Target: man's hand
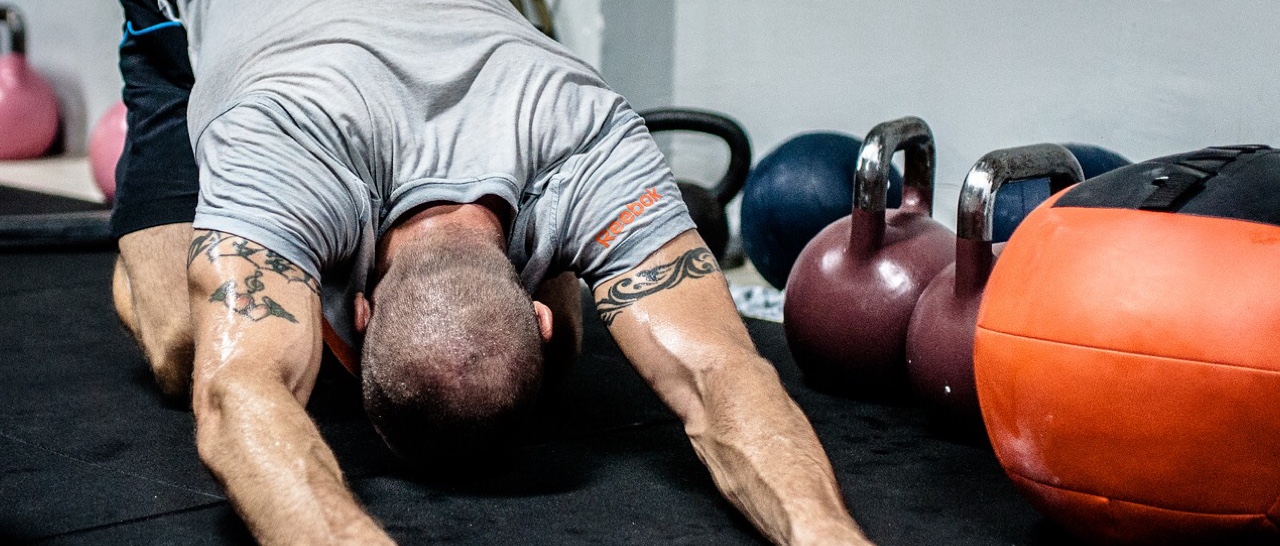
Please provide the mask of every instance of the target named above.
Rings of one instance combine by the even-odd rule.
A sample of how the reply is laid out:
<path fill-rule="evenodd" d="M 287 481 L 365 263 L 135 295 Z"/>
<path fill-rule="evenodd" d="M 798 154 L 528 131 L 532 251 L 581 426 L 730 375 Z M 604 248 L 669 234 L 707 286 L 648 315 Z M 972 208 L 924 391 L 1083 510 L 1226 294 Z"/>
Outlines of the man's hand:
<path fill-rule="evenodd" d="M 196 230 L 188 254 L 188 271 L 195 339 L 194 408 L 197 428 L 197 445 L 201 458 L 223 485 L 231 501 L 260 543 L 267 544 L 384 544 L 392 542 L 360 508 L 344 484 L 338 464 L 303 407 L 313 387 L 321 358 L 319 281 L 271 251 L 249 240 L 219 232 Z"/>
<path fill-rule="evenodd" d="M 599 314 L 637 370 L 682 420 L 698 457 L 707 465 L 717 486 L 765 535 L 778 544 L 869 544 L 845 509 L 831 466 L 808 420 L 783 389 L 773 366 L 758 355 L 734 306 L 716 262 L 695 231 L 687 232 L 670 242 L 635 269 L 599 286 L 595 292 Z"/>

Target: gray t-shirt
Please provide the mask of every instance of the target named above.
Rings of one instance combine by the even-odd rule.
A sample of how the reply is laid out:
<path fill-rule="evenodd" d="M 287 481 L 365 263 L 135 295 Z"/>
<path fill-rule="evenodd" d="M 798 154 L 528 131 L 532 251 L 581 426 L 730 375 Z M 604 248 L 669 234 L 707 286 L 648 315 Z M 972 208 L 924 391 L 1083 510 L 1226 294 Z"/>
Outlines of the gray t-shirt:
<path fill-rule="evenodd" d="M 530 291 L 551 274 L 570 269 L 594 286 L 632 268 L 677 235 L 693 227 L 670 172 L 643 123 L 621 96 L 609 89 L 597 72 L 535 29 L 505 0 L 272 0 L 188 0 L 180 3 L 197 80 L 188 108 L 190 131 L 200 172 L 201 192 L 194 226 L 241 235 L 278 253 L 325 283 L 325 317 L 347 342 L 355 343 L 349 327 L 351 295 L 362 289 L 373 260 L 374 242 L 402 214 L 427 201 L 470 202 L 486 194 L 500 197 L 512 207 L 508 254 Z"/>

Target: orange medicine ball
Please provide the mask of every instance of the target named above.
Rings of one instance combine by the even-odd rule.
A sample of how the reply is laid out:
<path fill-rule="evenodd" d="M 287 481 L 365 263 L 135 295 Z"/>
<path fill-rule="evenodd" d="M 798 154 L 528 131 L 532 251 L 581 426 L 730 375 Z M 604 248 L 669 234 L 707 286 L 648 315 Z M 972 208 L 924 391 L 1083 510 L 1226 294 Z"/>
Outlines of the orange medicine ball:
<path fill-rule="evenodd" d="M 1039 510 L 1074 534 L 1100 544 L 1280 544 L 1280 151 L 1257 145 L 1207 149 L 1128 166 L 1077 185 L 1040 206 L 1019 226 L 994 268 L 979 314 L 975 345 L 976 380 L 982 413 L 996 454 L 1012 481 Z"/>

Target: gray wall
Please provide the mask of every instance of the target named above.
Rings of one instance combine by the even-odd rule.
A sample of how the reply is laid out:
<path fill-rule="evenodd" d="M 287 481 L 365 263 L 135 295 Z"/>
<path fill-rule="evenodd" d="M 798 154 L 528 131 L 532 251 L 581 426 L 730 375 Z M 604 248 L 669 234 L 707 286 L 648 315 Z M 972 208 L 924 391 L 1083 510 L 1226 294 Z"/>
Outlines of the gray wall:
<path fill-rule="evenodd" d="M 602 73 L 613 88 L 621 93 L 637 110 L 670 105 L 673 98 L 673 85 L 675 0 L 602 0 L 601 8 L 604 19 L 601 64 Z"/>
<path fill-rule="evenodd" d="M 552 2 L 558 37 L 568 48 L 576 53 L 584 60 L 599 69 L 601 65 L 603 31 L 605 23 L 601 7 L 602 0 L 557 0 Z"/>
<path fill-rule="evenodd" d="M 739 118 L 750 132 L 759 157 L 795 132 L 829 129 L 861 134 L 879 121 L 906 114 L 922 115 L 935 128 L 939 151 L 937 212 L 950 226 L 959 184 L 972 161 L 993 148 L 1042 141 L 1083 141 L 1109 146 L 1136 160 L 1217 143 L 1242 142 L 1280 143 L 1280 94 L 1273 92 L 1280 80 L 1279 3 L 1268 0 L 1229 0 L 1197 3 L 1166 0 L 1027 2 L 1003 0 L 891 2 L 852 0 L 559 0 L 557 18 L 566 42 L 603 72 L 639 109 L 672 104 L 718 109 Z M 121 84 L 115 61 L 122 19 L 114 0 L 15 0 L 28 15 L 30 59 L 57 87 L 67 125 L 69 153 L 82 153 L 91 124 L 117 99 Z M 681 138 L 673 143 L 673 166 L 687 177 L 714 179 L 723 161 L 702 159 L 714 144 Z"/>
<path fill-rule="evenodd" d="M 1227 0 L 1216 2 L 1069 0 L 1055 2 L 1001 0 L 889 2 L 866 0 L 681 0 L 676 9 L 675 102 L 719 109 L 742 119 L 761 155 L 800 130 L 832 129 L 861 134 L 880 121 L 907 114 L 923 116 L 934 129 L 939 153 L 936 213 L 945 224 L 953 225 L 958 187 L 972 162 L 991 149 L 1043 141 L 1082 141 L 1108 146 L 1137 160 L 1214 144 L 1249 142 L 1280 144 L 1280 94 L 1275 91 L 1280 83 L 1280 3 L 1267 0 Z"/>

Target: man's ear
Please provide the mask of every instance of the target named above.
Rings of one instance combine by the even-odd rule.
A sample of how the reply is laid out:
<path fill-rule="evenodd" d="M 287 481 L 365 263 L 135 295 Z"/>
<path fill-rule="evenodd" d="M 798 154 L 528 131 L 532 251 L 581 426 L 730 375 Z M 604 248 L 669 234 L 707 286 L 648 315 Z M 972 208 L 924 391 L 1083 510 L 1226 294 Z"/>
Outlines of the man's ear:
<path fill-rule="evenodd" d="M 534 301 L 533 306 L 538 319 L 539 327 L 543 343 L 548 343 L 552 339 L 553 333 L 553 317 L 551 309 L 547 306 L 538 301 Z"/>
<path fill-rule="evenodd" d="M 368 324 L 369 319 L 371 315 L 371 302 L 365 297 L 363 292 L 357 292 L 354 298 L 355 322 L 355 328 L 359 333 L 364 334 Z"/>

